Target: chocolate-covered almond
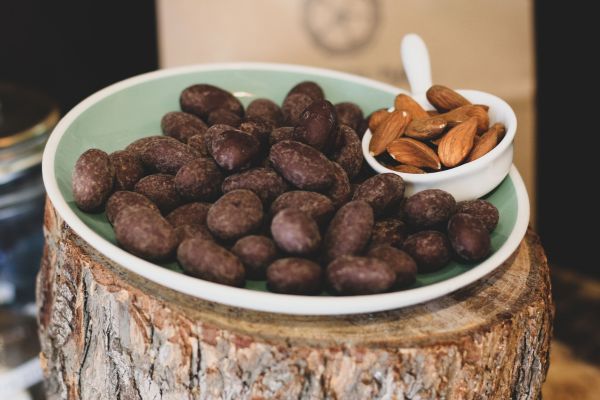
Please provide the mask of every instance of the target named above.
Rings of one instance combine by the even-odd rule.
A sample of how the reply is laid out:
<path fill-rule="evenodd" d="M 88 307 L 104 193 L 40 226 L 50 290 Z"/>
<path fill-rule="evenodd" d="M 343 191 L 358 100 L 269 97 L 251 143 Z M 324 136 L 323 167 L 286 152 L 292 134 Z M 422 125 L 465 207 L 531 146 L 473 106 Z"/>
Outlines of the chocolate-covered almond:
<path fill-rule="evenodd" d="M 472 215 L 464 213 L 457 213 L 452 216 L 448 223 L 448 237 L 453 248 L 457 255 L 463 259 L 470 262 L 479 261 L 488 256 L 491 251 L 491 242 L 488 230 L 480 219 Z"/>
<path fill-rule="evenodd" d="M 230 286 L 241 287 L 245 285 L 245 271 L 243 266 L 239 259 L 233 254 L 224 248 L 212 241 L 194 237 L 184 241 L 179 246 L 177 252 L 177 258 L 184 271 L 190 275 L 205 280 Z"/>
<path fill-rule="evenodd" d="M 361 124 L 364 119 L 363 113 L 361 109 L 357 104 L 350 102 L 343 102 L 335 104 L 335 108 L 337 116 L 338 122 L 340 125 L 343 124 L 348 126 L 355 131 L 359 128 Z"/>
<path fill-rule="evenodd" d="M 206 145 L 206 137 L 205 139 L 206 131 L 205 133 L 193 135 L 187 139 L 187 145 L 197 151 L 201 156 L 205 158 L 210 156 L 210 153 Z"/>
<path fill-rule="evenodd" d="M 269 141 L 269 145 L 273 145 L 276 143 L 286 140 L 294 140 L 294 135 L 295 127 L 284 126 L 286 127 L 281 127 L 273 129 L 270 134 Z"/>
<path fill-rule="evenodd" d="M 237 98 L 227 91 L 215 86 L 208 84 L 197 84 L 186 88 L 182 92 L 180 96 L 180 103 L 181 109 L 185 112 L 191 113 L 205 120 L 212 111 L 219 109 L 225 109 L 241 117 L 243 116 L 244 112 L 243 106 Z"/>
<path fill-rule="evenodd" d="M 239 124 L 239 130 L 247 133 L 256 138 L 263 147 L 267 146 L 269 141 L 271 130 L 272 132 L 272 126 L 270 122 L 256 118 L 247 117 Z"/>
<path fill-rule="evenodd" d="M 127 146 L 124 150 L 131 152 L 137 157 L 141 159 L 141 155 L 146 148 L 148 146 L 158 141 L 174 142 L 176 143 L 180 141 L 172 137 L 168 136 L 159 135 L 150 136 L 141 138 L 134 141 Z"/>
<path fill-rule="evenodd" d="M 134 186 L 145 174 L 143 165 L 139 158 L 132 152 L 126 150 L 114 151 L 109 155 L 110 161 L 115 171 L 114 182 L 114 190 L 132 190 Z"/>
<path fill-rule="evenodd" d="M 394 284 L 396 280 L 396 275 L 390 266 L 383 261 L 377 258 L 351 256 L 347 255 L 338 257 L 327 266 L 326 273 L 327 281 L 329 286 L 336 294 L 345 295 L 363 295 L 381 293 L 389 290 Z"/>
<path fill-rule="evenodd" d="M 449 193 L 439 189 L 428 189 L 417 193 L 407 198 L 403 208 L 406 221 L 416 229 L 425 229 L 437 227 L 447 222 L 455 207 L 456 203 L 454 197 Z"/>
<path fill-rule="evenodd" d="M 164 174 L 153 174 L 143 178 L 135 185 L 134 190 L 150 199 L 160 210 L 164 215 L 182 204 L 182 200 L 178 192 L 175 187 L 174 177 L 172 175 Z"/>
<path fill-rule="evenodd" d="M 288 181 L 300 189 L 314 191 L 322 191 L 328 189 L 332 184 L 334 171 L 330 161 L 321 153 L 312 147 L 296 141 L 282 141 L 272 146 L 270 151 L 269 158 L 275 169 Z"/>
<path fill-rule="evenodd" d="M 297 84 L 291 88 L 287 95 L 287 97 L 294 94 L 301 93 L 306 95 L 310 97 L 313 101 L 324 100 L 325 98 L 324 92 L 320 85 L 313 81 L 302 81 Z"/>
<path fill-rule="evenodd" d="M 185 165 L 180 169 L 175 177 L 174 182 L 178 192 L 182 198 L 188 201 L 209 201 L 215 199 L 220 193 L 220 189 L 223 178 L 222 174 L 217 166 L 212 159 L 204 158 L 198 158 Z"/>
<path fill-rule="evenodd" d="M 228 125 L 234 127 L 238 127 L 241 121 L 241 117 L 235 113 L 230 111 L 226 109 L 217 109 L 209 113 L 207 120 L 208 125 L 210 126 L 218 124 L 223 124 Z"/>
<path fill-rule="evenodd" d="M 396 274 L 395 288 L 403 288 L 416 282 L 417 264 L 409 254 L 402 250 L 388 245 L 380 245 L 370 249 L 367 254 L 367 256 L 379 259 L 385 262 Z"/>
<path fill-rule="evenodd" d="M 229 130 L 213 137 L 211 144 L 211 153 L 216 163 L 222 168 L 228 171 L 237 171 L 249 167 L 256 159 L 260 150 L 260 144 L 258 140 L 248 133 L 237 130 Z"/>
<path fill-rule="evenodd" d="M 239 189 L 226 193 L 213 204 L 210 208 L 207 215 L 207 224 L 211 232 L 216 236 L 224 240 L 232 240 L 240 238 L 256 231 L 261 225 L 263 218 L 263 209 L 261 201 L 259 197 L 251 191 L 243 189 Z"/>
<path fill-rule="evenodd" d="M 321 293 L 321 278 L 322 274 L 321 267 L 314 262 L 306 259 L 296 258 L 282 258 L 272 263 L 267 269 L 267 287 L 274 292 L 287 294 L 306 295 L 315 295 Z"/>
<path fill-rule="evenodd" d="M 258 118 L 270 122 L 273 127 L 277 127 L 281 124 L 283 119 L 283 115 L 280 107 L 276 103 L 271 100 L 263 98 L 259 98 L 252 101 L 248 106 L 246 110 L 246 116 L 252 118 Z"/>
<path fill-rule="evenodd" d="M 334 177 L 332 185 L 325 193 L 332 201 L 336 209 L 340 207 L 351 199 L 351 189 L 350 182 L 346 173 L 342 167 L 338 163 L 332 162 L 333 169 L 334 173 Z"/>
<path fill-rule="evenodd" d="M 163 134 L 174 138 L 183 143 L 187 143 L 190 137 L 197 135 L 202 135 L 208 128 L 204 121 L 192 114 L 176 111 L 165 114 L 161 120 L 161 127 Z"/>
<path fill-rule="evenodd" d="M 197 238 L 205 240 L 213 240 L 213 236 L 205 225 L 191 224 L 183 224 L 185 225 L 180 225 L 174 228 L 178 244 L 182 243 L 185 240 L 193 238 Z"/>
<path fill-rule="evenodd" d="M 184 165 L 201 156 L 196 150 L 185 144 L 178 141 L 169 141 L 162 140 L 152 142 L 145 146 L 141 153 L 141 162 L 150 170 L 173 175 Z"/>
<path fill-rule="evenodd" d="M 177 242 L 176 236 L 172 227 L 160 214 L 148 207 L 132 206 L 123 209 L 116 217 L 114 221 L 115 236 L 118 243 L 129 252 L 145 259 L 155 261 L 163 261 L 168 259 L 173 255 Z"/>
<path fill-rule="evenodd" d="M 209 127 L 204 134 L 205 144 L 208 150 L 209 154 L 212 154 L 212 141 L 214 137 L 216 137 L 224 132 L 237 129 L 234 127 L 229 125 L 223 124 L 216 124 Z"/>
<path fill-rule="evenodd" d="M 271 204 L 270 213 L 273 216 L 283 209 L 288 208 L 296 209 L 305 213 L 316 221 L 320 226 L 324 226 L 331 218 L 335 210 L 331 199 L 322 194 L 316 192 L 302 191 L 291 191 L 282 194 Z"/>
<path fill-rule="evenodd" d="M 438 231 L 422 231 L 411 235 L 406 239 L 403 246 L 403 250 L 407 252 L 417 263 L 420 272 L 434 272 L 444 267 L 450 261 L 451 255 L 451 249 L 450 244 L 446 235 Z"/>
<path fill-rule="evenodd" d="M 90 149 L 83 153 L 76 162 L 72 175 L 72 183 L 73 197 L 77 206 L 83 211 L 88 212 L 98 212 L 102 210 L 108 198 L 113 190 L 115 173 L 108 154 L 101 150 L 97 149 Z"/>
<path fill-rule="evenodd" d="M 279 248 L 288 253 L 300 255 L 307 255 L 315 252 L 319 247 L 321 243 L 321 237 L 318 226 L 314 220 L 305 213 L 296 209 L 287 208 L 277 213 L 274 217 L 271 224 L 271 233 Z"/>
<path fill-rule="evenodd" d="M 302 93 L 292 93 L 287 96 L 284 100 L 281 108 L 283 116 L 283 124 L 290 126 L 295 126 L 299 122 L 302 112 L 314 101 L 309 95 Z"/>
<path fill-rule="evenodd" d="M 370 247 L 375 247 L 381 245 L 389 245 L 397 248 L 401 248 L 408 235 L 408 226 L 401 220 L 397 218 L 388 218 L 375 222 L 371 238 Z"/>
<path fill-rule="evenodd" d="M 247 277 L 254 279 L 265 279 L 266 269 L 278 256 L 278 252 L 275 244 L 273 240 L 265 236 L 255 235 L 249 235 L 238 240 L 231 250 L 241 260 L 245 267 Z"/>
<path fill-rule="evenodd" d="M 362 200 L 369 203 L 377 215 L 381 215 L 393 207 L 400 203 L 404 195 L 405 185 L 403 179 L 398 175 L 391 173 L 382 173 L 374 176 L 366 180 L 358 187 L 353 196 L 353 200 Z"/>
<path fill-rule="evenodd" d="M 327 152 L 332 148 L 336 138 L 337 120 L 335 109 L 333 105 L 328 100 L 317 100 L 310 104 L 301 114 L 294 133 L 296 140 L 309 145 L 320 151 Z"/>
<path fill-rule="evenodd" d="M 167 221 L 174 227 L 190 224 L 195 225 L 206 225 L 207 214 L 211 204 L 198 202 L 192 202 L 178 207 L 169 213 L 166 217 Z"/>
<path fill-rule="evenodd" d="M 455 213 L 465 213 L 473 216 L 479 219 L 484 225 L 489 232 L 492 232 L 497 226 L 499 219 L 499 213 L 497 208 L 491 203 L 485 200 L 477 199 L 478 200 L 463 201 L 456 204 Z"/>
<path fill-rule="evenodd" d="M 332 220 L 325 235 L 324 244 L 325 256 L 329 261 L 344 255 L 355 255 L 360 254 L 367 244 L 370 239 L 374 222 L 373 211 L 370 205 L 363 201 L 358 200 L 349 202 L 339 209 Z"/>
<path fill-rule="evenodd" d="M 361 143 L 360 139 L 354 130 L 348 126 L 344 125 L 340 125 L 338 135 L 340 139 L 340 145 L 331 155 L 331 159 L 339 164 L 346 172 L 350 180 L 357 176 L 361 169 L 364 159 L 362 154 Z"/>
<path fill-rule="evenodd" d="M 247 189 L 252 191 L 259 196 L 265 205 L 269 205 L 276 198 L 287 190 L 288 186 L 284 179 L 271 168 L 258 167 L 246 171 L 231 175 L 224 180 L 222 186 L 222 192 L 225 193 L 238 189 Z"/>
<path fill-rule="evenodd" d="M 130 191 L 117 191 L 110 196 L 106 204 L 106 217 L 112 225 L 117 216 L 124 208 L 132 206 L 145 207 L 150 209 L 160 214 L 158 207 L 153 202 L 143 195 L 139 193 Z"/>

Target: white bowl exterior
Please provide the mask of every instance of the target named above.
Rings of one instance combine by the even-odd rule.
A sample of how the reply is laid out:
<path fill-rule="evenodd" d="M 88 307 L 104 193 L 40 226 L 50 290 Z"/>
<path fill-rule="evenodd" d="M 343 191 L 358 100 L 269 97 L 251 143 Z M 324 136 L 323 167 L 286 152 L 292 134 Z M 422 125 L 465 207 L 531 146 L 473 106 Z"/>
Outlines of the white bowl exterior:
<path fill-rule="evenodd" d="M 177 68 L 153 72 L 131 78 L 108 87 L 90 96 L 65 115 L 51 135 L 46 146 L 42 163 L 42 169 L 47 195 L 58 213 L 75 233 L 105 256 L 132 272 L 161 285 L 191 296 L 232 306 L 266 312 L 302 315 L 334 315 L 353 314 L 382 311 L 417 304 L 448 294 L 481 278 L 495 269 L 515 251 L 526 232 L 529 220 L 529 200 L 524 184 L 516 168 L 512 167 L 510 175 L 516 191 L 518 208 L 515 226 L 504 244 L 487 259 L 472 269 L 450 279 L 423 287 L 403 291 L 365 296 L 321 297 L 276 294 L 226 286 L 195 278 L 162 267 L 134 256 L 106 240 L 84 223 L 69 206 L 61 194 L 55 174 L 55 155 L 61 139 L 67 129 L 87 108 L 119 90 L 140 83 L 167 76 L 194 71 L 241 68 L 298 71 L 319 75 L 333 76 L 371 86 L 392 93 L 400 93 L 405 91 L 385 84 L 360 77 L 329 70 L 291 65 L 264 63 L 229 63 L 225 64 L 210 64 Z"/>
<path fill-rule="evenodd" d="M 366 161 L 374 170 L 380 173 L 393 173 L 402 176 L 406 184 L 406 195 L 408 196 L 423 190 L 436 188 L 444 190 L 452 194 L 458 201 L 469 200 L 481 197 L 491 191 L 502 182 L 509 172 L 512 164 L 514 151 L 513 144 L 517 126 L 517 121 L 513 110 L 505 101 L 488 93 L 471 90 L 457 90 L 465 97 L 474 104 L 484 104 L 489 106 L 490 125 L 499 121 L 506 126 L 506 134 L 502 141 L 489 153 L 476 160 L 446 171 L 424 174 L 411 174 L 403 173 L 389 169 L 378 162 L 369 152 L 368 148 L 372 136 L 370 131 L 366 132 L 362 140 L 362 150 Z M 432 109 L 424 94 L 413 98 L 426 109 Z"/>
<path fill-rule="evenodd" d="M 406 189 L 406 196 L 431 188 L 441 189 L 450 193 L 454 196 L 457 201 L 470 200 L 482 197 L 499 185 L 509 172 L 513 158 L 513 145 L 511 144 L 506 150 L 487 163 L 480 169 L 466 172 L 458 176 L 449 177 L 435 182 L 408 182 Z"/>

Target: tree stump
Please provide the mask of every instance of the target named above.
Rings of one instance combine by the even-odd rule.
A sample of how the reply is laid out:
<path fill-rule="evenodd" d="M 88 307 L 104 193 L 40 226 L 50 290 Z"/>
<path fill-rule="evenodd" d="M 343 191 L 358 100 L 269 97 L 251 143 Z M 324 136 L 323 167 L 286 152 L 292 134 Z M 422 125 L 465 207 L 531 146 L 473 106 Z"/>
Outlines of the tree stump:
<path fill-rule="evenodd" d="M 88 245 L 68 227 L 48 202 L 45 220 L 46 248 L 38 283 L 39 330 L 48 399 L 321 399 L 538 399 L 547 370 L 553 312 L 548 267 L 543 250 L 535 233 L 529 232 L 512 258 L 486 278 L 453 294 L 422 304 L 393 311 L 347 316 L 294 316 L 257 312 L 230 307 L 186 296 L 141 278 L 108 260 Z"/>

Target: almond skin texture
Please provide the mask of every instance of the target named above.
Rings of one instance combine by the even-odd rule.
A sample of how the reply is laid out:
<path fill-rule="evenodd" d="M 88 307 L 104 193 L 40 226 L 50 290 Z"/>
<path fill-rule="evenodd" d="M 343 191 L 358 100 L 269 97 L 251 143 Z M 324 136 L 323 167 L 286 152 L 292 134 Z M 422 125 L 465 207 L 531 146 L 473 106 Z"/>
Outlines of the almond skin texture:
<path fill-rule="evenodd" d="M 442 134 L 447 125 L 447 121 L 443 118 L 439 117 L 432 117 L 424 119 L 414 120 L 406 127 L 405 136 L 419 140 L 430 140 L 435 139 Z"/>
<path fill-rule="evenodd" d="M 428 100 L 439 112 L 445 112 L 462 106 L 471 104 L 468 100 L 454 90 L 442 85 L 434 85 L 429 88 L 426 94 Z"/>
<path fill-rule="evenodd" d="M 368 118 L 368 126 L 372 133 L 373 132 L 374 132 L 381 123 L 389 117 L 391 113 L 386 109 L 382 108 L 373 112 Z"/>
<path fill-rule="evenodd" d="M 387 150 L 391 157 L 400 163 L 421 168 L 430 168 L 436 170 L 442 169 L 439 157 L 432 149 L 422 142 L 408 138 L 400 138 L 395 140 L 388 145 Z"/>
<path fill-rule="evenodd" d="M 438 154 L 440 159 L 444 166 L 449 167 L 455 167 L 465 160 L 473 148 L 474 139 L 476 135 L 477 125 L 477 121 L 475 118 L 471 118 L 466 121 L 452 128 L 444 137 L 439 144 L 438 149 Z"/>
<path fill-rule="evenodd" d="M 405 94 L 400 94 L 395 97 L 394 106 L 395 110 L 401 111 L 403 110 L 408 112 L 411 116 L 413 120 L 418 119 L 425 119 L 429 117 L 426 110 L 413 99 L 409 96 Z"/>
<path fill-rule="evenodd" d="M 449 127 L 453 127 L 463 122 L 472 117 L 477 118 L 477 133 L 482 133 L 488 130 L 489 126 L 489 117 L 487 111 L 483 106 L 477 105 L 467 105 L 439 115 L 447 121 Z"/>
<path fill-rule="evenodd" d="M 373 135 L 369 144 L 369 152 L 374 156 L 382 154 L 389 143 L 403 135 L 406 128 L 410 122 L 411 118 L 409 113 L 405 111 L 393 111 L 388 118 L 379 125 L 373 133 Z"/>
<path fill-rule="evenodd" d="M 472 161 L 477 159 L 488 153 L 490 151 L 501 141 L 504 136 L 506 132 L 504 125 L 500 123 L 496 123 L 490 127 L 490 129 L 481 136 L 468 157 L 468 161 Z"/>

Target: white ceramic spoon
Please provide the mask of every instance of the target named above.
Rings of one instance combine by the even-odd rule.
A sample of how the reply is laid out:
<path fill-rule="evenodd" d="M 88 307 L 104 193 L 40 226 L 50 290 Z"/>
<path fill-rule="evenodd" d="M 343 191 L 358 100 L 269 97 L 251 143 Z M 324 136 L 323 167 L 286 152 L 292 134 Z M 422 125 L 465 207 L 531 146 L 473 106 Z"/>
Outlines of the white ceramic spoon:
<path fill-rule="evenodd" d="M 431 67 L 429 54 L 425 43 L 419 35 L 411 33 L 404 36 L 401 42 L 400 49 L 401 57 L 404 68 L 411 90 L 413 96 L 423 95 L 432 85 Z"/>

